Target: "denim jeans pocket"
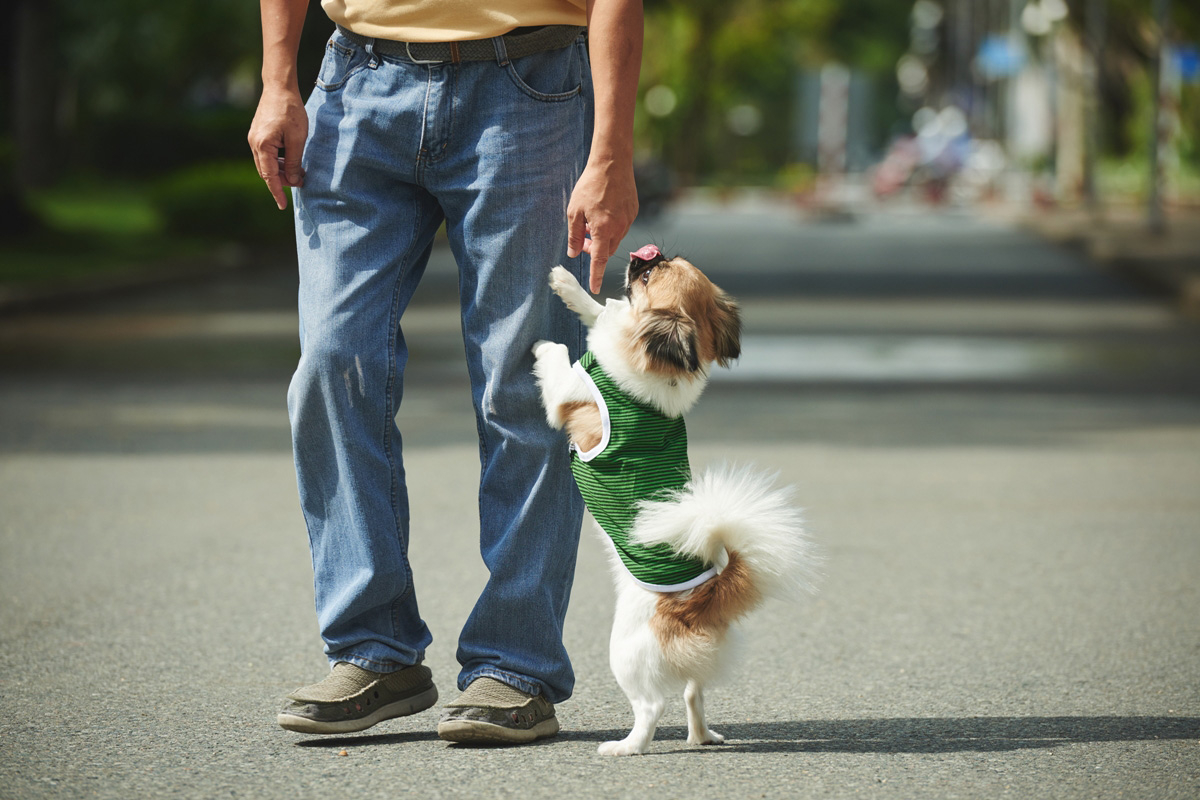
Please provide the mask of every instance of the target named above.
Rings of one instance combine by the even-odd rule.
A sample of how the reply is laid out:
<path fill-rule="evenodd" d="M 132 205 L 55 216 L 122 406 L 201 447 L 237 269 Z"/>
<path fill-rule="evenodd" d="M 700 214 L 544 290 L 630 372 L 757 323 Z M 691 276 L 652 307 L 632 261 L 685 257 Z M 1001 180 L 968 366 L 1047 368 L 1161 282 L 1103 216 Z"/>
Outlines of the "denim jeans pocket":
<path fill-rule="evenodd" d="M 326 51 L 316 83 L 317 88 L 328 92 L 341 88 L 350 77 L 367 65 L 368 57 L 366 51 L 335 32 L 327 44 Z"/>
<path fill-rule="evenodd" d="M 586 57 L 585 45 L 577 42 L 565 48 L 530 55 L 511 61 L 507 67 L 507 71 L 515 86 L 523 93 L 533 99 L 544 102 L 558 102 L 570 99 L 582 93 L 583 71 L 582 58 Z"/>

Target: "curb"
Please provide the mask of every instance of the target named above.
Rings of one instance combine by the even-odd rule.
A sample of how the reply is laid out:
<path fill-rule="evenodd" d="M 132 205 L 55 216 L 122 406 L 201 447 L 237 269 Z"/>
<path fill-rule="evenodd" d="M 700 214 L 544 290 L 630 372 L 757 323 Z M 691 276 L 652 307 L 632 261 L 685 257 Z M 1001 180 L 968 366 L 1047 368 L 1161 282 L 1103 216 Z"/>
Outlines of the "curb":
<path fill-rule="evenodd" d="M 6 316 L 27 312 L 81 305 L 97 298 L 125 295 L 166 286 L 198 282 L 234 273 L 279 266 L 283 263 L 280 248 L 250 247 L 237 244 L 226 244 L 200 255 L 147 262 L 127 272 L 92 278 L 78 278 L 59 283 L 46 283 L 27 285 L 0 286 L 0 315 Z"/>
<path fill-rule="evenodd" d="M 127 272 L 94 278 L 78 278 L 63 282 L 7 286 L 0 283 L 0 318 L 25 313 L 76 307 L 101 298 L 118 297 L 166 287 L 211 281 L 235 274 L 286 268 L 295 273 L 297 266 L 295 250 L 288 244 L 248 246 L 229 243 L 199 255 L 146 262 Z M 453 265 L 436 267 L 431 259 L 417 295 L 423 301 L 457 301 L 459 296 L 457 272 Z"/>
<path fill-rule="evenodd" d="M 1017 220 L 1019 225 L 1050 241 L 1080 250 L 1091 260 L 1171 298 L 1180 312 L 1189 317 L 1200 319 L 1200 219 L 1173 219 L 1164 233 L 1150 231 L 1144 220 L 1124 217 L 1116 218 L 1094 217 L 1084 211 L 1040 216 L 1026 215 Z"/>

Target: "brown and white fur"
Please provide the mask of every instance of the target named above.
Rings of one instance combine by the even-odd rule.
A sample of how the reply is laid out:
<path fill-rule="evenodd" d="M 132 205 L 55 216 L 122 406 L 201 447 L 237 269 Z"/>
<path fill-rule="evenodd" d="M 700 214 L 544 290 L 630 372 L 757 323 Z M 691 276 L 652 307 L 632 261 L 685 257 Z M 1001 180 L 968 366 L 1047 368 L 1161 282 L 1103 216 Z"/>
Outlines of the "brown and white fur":
<path fill-rule="evenodd" d="M 721 468 L 696 477 L 678 495 L 666 501 L 642 502 L 631 537 L 648 544 L 667 542 L 675 551 L 697 556 L 718 565 L 719 574 L 691 590 L 669 593 L 654 592 L 637 584 L 614 553 L 612 558 L 617 598 L 610 648 L 610 667 L 633 707 L 636 723 L 626 739 L 602 743 L 598 752 L 609 755 L 643 754 L 653 737 L 668 694 L 683 689 L 690 744 L 719 744 L 724 738 L 706 726 L 702 689 L 729 666 L 731 625 L 770 595 L 790 596 L 808 587 L 817 563 L 797 510 L 789 504 L 790 490 L 774 488 L 772 479 L 747 469 Z M 690 409 L 702 394 L 712 363 L 726 366 L 740 354 L 740 318 L 737 304 L 689 262 L 679 257 L 650 263 L 634 258 L 626 275 L 626 299 L 597 303 L 565 268 L 555 267 L 549 280 L 553 289 L 589 328 L 588 345 L 607 374 L 628 394 L 676 417 Z M 542 341 L 534 345 L 535 372 L 550 425 L 567 430 L 573 442 L 586 452 L 601 440 L 601 414 L 586 385 L 571 368 L 565 345 Z"/>

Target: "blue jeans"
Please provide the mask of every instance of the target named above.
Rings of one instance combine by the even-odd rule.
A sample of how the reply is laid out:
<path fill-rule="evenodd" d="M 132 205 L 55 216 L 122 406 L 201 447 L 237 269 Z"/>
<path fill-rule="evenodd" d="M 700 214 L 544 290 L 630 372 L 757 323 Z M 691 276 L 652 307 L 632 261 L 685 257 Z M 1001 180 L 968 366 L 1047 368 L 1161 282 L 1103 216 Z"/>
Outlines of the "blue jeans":
<path fill-rule="evenodd" d="M 302 356 L 287 394 L 299 488 L 313 558 L 317 615 L 328 658 L 387 673 L 421 661 L 432 637 L 420 614 L 407 553 L 410 515 L 397 414 L 401 402 L 407 351 L 401 320 L 429 258 L 435 233 L 444 219 L 459 272 L 462 325 L 480 444 L 480 548 L 491 577 L 459 637 L 460 690 L 478 676 L 490 676 L 556 703 L 571 695 L 574 679 L 562 636 L 584 507 L 571 477 L 566 441 L 545 422 L 532 372 L 531 345 L 540 338 L 564 342 L 578 355 L 584 347 L 582 326 L 548 290 L 548 270 L 561 262 L 583 279 L 587 264 L 566 258 L 566 206 L 587 157 L 593 123 L 590 72 L 583 38 L 566 48 L 509 61 L 499 41 L 494 61 L 428 65 L 379 55 L 335 32 L 307 107 L 311 129 L 304 155 L 305 185 L 294 193 L 299 265 Z"/>

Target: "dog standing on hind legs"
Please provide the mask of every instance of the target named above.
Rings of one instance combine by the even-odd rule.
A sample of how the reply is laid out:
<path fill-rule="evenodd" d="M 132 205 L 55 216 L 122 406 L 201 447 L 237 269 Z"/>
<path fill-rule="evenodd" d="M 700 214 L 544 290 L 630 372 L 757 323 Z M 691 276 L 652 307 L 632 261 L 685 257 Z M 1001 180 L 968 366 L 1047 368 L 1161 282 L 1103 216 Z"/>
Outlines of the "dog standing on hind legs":
<path fill-rule="evenodd" d="M 551 271 L 550 286 L 589 328 L 587 354 L 571 365 L 565 345 L 542 341 L 534 346 L 535 372 L 550 425 L 568 430 L 572 449 L 572 469 L 584 499 L 611 544 L 617 596 L 609 665 L 634 709 L 635 725 L 626 739 L 601 744 L 602 755 L 643 754 L 653 738 L 668 695 L 683 690 L 690 744 L 721 744 L 723 737 L 706 726 L 703 688 L 731 665 L 733 624 L 771 595 L 789 597 L 810 586 L 818 561 L 787 490 L 749 469 L 722 468 L 691 476 L 683 417 L 703 392 L 712 364 L 726 366 L 740 354 L 740 314 L 736 303 L 687 260 L 666 258 L 651 244 L 632 254 L 625 283 L 626 298 L 599 305 L 562 266 Z"/>

